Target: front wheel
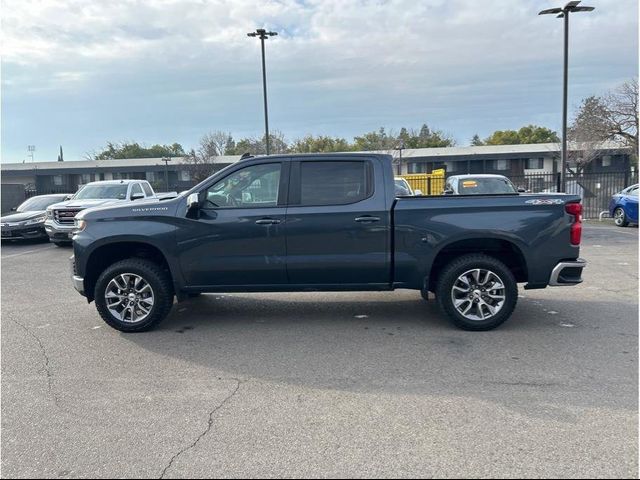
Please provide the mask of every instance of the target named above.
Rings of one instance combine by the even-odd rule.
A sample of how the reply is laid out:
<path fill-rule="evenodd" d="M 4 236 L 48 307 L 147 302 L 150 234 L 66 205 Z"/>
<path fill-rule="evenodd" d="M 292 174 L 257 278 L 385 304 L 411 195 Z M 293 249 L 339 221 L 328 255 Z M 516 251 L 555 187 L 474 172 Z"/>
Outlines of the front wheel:
<path fill-rule="evenodd" d="M 447 265 L 441 273 L 438 280 L 436 296 L 441 309 L 446 313 L 454 324 L 463 330 L 482 331 L 494 329 L 506 321 L 511 315 L 516 305 L 518 294 L 517 283 L 512 273 L 505 264 L 493 257 L 482 254 L 470 254 L 457 258 Z"/>
<path fill-rule="evenodd" d="M 620 207 L 617 207 L 614 211 L 614 222 L 616 226 L 620 227 L 624 227 L 628 226 L 629 222 L 625 213 L 624 209 Z"/>
<path fill-rule="evenodd" d="M 138 332 L 148 330 L 158 325 L 168 314 L 173 303 L 173 292 L 170 276 L 157 264 L 147 260 L 136 258 L 130 258 L 115 263 L 102 272 L 96 283 L 94 295 L 97 309 L 104 321 L 112 327 L 123 332 Z"/>

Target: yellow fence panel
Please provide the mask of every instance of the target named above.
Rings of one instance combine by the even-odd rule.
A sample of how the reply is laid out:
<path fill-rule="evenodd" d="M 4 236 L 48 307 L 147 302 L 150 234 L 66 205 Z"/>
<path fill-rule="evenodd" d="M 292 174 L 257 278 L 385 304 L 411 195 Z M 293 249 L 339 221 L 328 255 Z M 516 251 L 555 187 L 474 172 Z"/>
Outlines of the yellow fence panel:
<path fill-rule="evenodd" d="M 444 189 L 445 179 L 445 169 L 438 169 L 429 174 L 424 173 L 416 174 L 411 174 L 401 175 L 409 184 L 413 190 L 420 190 L 423 195 L 441 195 Z"/>

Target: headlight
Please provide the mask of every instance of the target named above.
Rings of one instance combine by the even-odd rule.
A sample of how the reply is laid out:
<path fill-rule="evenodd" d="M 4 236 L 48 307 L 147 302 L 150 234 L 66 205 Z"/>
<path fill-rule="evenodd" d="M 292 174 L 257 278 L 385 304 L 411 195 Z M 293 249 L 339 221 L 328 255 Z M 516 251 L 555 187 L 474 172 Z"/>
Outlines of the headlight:
<path fill-rule="evenodd" d="M 53 210 L 51 209 L 47 209 L 46 212 L 46 217 L 51 218 L 53 218 Z"/>
<path fill-rule="evenodd" d="M 77 233 L 82 231 L 85 230 L 85 229 L 87 225 L 87 221 L 82 219 L 78 220 L 77 218 L 74 223 L 75 228 L 73 233 Z"/>
<path fill-rule="evenodd" d="M 42 215 L 42 216 L 29 220 L 28 220 L 23 224 L 26 225 L 32 225 L 42 223 L 44 223 L 47 217 L 46 215 Z"/>

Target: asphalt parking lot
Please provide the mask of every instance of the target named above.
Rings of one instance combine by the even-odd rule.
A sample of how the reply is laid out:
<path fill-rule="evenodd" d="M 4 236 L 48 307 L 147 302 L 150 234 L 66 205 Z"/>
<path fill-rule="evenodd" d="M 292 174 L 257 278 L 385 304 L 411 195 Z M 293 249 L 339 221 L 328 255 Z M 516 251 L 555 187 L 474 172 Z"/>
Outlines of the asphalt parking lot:
<path fill-rule="evenodd" d="M 175 306 L 171 316 L 154 332 L 126 335 L 110 329 L 70 284 L 67 259 L 72 251 L 47 244 L 2 245 L 2 476 L 7 478 L 48 477 L 355 477 L 514 477 L 637 478 L 638 472 L 638 229 L 592 224 L 585 226 L 582 255 L 590 262 L 582 286 L 524 292 L 512 319 L 496 332 L 472 333 L 453 329 L 432 302 L 426 304 L 417 292 L 326 294 L 245 294 L 207 295 Z"/>

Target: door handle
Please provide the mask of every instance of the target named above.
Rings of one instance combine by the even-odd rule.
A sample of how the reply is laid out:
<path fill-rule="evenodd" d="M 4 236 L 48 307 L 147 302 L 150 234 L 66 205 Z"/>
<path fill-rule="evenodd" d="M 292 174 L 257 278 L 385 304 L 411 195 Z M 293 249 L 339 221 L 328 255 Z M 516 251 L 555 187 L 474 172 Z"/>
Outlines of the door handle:
<path fill-rule="evenodd" d="M 254 222 L 258 225 L 273 225 L 280 224 L 282 220 L 277 219 L 265 218 L 257 220 Z"/>
<path fill-rule="evenodd" d="M 370 216 L 367 215 L 363 216 L 354 218 L 356 222 L 363 223 L 372 223 L 380 221 L 380 217 Z"/>

